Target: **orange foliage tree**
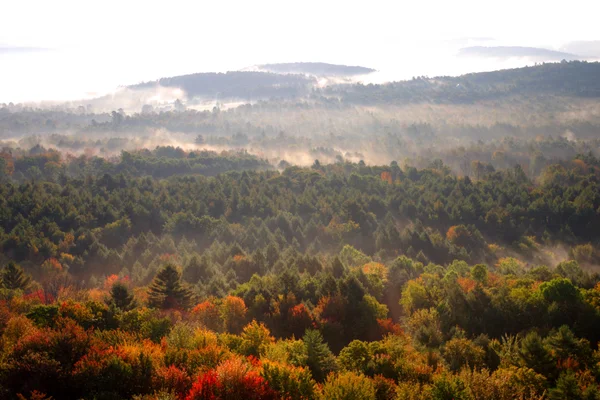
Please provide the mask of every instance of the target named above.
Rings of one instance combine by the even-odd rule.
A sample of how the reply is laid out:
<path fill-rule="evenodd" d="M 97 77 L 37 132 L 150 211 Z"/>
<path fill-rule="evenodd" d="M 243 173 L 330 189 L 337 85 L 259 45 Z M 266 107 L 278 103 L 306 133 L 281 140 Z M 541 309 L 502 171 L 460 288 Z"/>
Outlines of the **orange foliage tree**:
<path fill-rule="evenodd" d="M 221 320 L 219 307 L 212 301 L 208 300 L 203 302 L 196 305 L 192 310 L 192 315 L 203 325 L 207 328 L 218 332 L 222 330 L 222 320 Z"/>

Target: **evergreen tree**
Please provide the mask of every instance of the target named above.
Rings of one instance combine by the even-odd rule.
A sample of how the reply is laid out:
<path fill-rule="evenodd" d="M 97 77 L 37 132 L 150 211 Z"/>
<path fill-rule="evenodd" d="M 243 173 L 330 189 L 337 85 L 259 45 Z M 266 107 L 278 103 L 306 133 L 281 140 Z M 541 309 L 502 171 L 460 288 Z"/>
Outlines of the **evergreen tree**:
<path fill-rule="evenodd" d="M 280 257 L 279 252 L 279 251 L 274 243 L 270 243 L 267 248 L 266 251 L 266 261 L 268 268 L 272 268 L 275 263 L 279 258 Z"/>
<path fill-rule="evenodd" d="M 575 374 L 571 371 L 562 374 L 557 381 L 556 387 L 549 391 L 549 400 L 565 400 L 584 399 L 582 392 L 578 384 Z"/>
<path fill-rule="evenodd" d="M 329 346 L 324 342 L 322 334 L 317 330 L 308 329 L 305 333 L 303 339 L 307 354 L 307 359 L 306 363 L 312 374 L 314 379 L 320 382 L 324 381 L 324 380 L 330 372 L 335 371 L 337 368 L 335 357 L 329 348 Z"/>
<path fill-rule="evenodd" d="M 340 278 L 344 275 L 345 271 L 345 268 L 340 259 L 336 256 L 333 260 L 331 266 L 332 272 L 335 278 Z"/>
<path fill-rule="evenodd" d="M 540 336 L 535 332 L 531 332 L 521 341 L 521 348 L 519 352 L 521 358 L 526 366 L 543 375 L 548 378 L 552 378 L 556 370 L 556 364 L 550 352 L 544 344 Z"/>
<path fill-rule="evenodd" d="M 253 272 L 262 275 L 266 273 L 265 263 L 266 265 L 266 259 L 264 255 L 261 250 L 256 250 L 252 255 L 252 264 Z"/>
<path fill-rule="evenodd" d="M 568 326 L 564 325 L 557 330 L 549 335 L 545 340 L 555 357 L 561 360 L 565 360 L 570 357 L 573 358 L 583 365 L 589 365 L 592 359 L 592 352 L 590 344 L 586 339 L 578 339 L 573 333 L 571 329 Z"/>
<path fill-rule="evenodd" d="M 186 267 L 183 272 L 182 276 L 184 280 L 192 284 L 197 284 L 200 280 L 209 281 L 213 274 L 210 268 L 209 262 L 206 256 L 199 257 L 198 255 L 194 255 L 189 261 Z"/>
<path fill-rule="evenodd" d="M 321 274 L 319 281 L 320 286 L 319 287 L 319 296 L 330 296 L 338 293 L 338 283 L 331 273 L 329 272 Z"/>
<path fill-rule="evenodd" d="M 191 305 L 192 295 L 191 291 L 182 285 L 180 281 L 181 277 L 181 273 L 175 265 L 168 263 L 158 272 L 148 290 L 148 302 L 151 307 L 166 309 L 175 308 L 187 308 Z"/>
<path fill-rule="evenodd" d="M 134 296 L 126 285 L 120 282 L 116 282 L 112 287 L 110 291 L 110 299 L 108 303 L 111 304 L 124 311 L 130 310 L 136 306 Z"/>
<path fill-rule="evenodd" d="M 19 289 L 25 291 L 30 287 L 31 283 L 31 277 L 27 274 L 24 271 L 19 265 L 12 261 L 10 261 L 0 273 L 0 281 L 3 288 L 12 290 Z"/>

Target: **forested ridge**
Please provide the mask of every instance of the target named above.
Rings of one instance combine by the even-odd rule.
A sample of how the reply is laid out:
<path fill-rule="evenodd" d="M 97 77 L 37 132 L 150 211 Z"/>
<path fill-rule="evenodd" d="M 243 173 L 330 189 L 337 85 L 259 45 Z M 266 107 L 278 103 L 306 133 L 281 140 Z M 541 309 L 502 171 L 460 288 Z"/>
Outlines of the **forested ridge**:
<path fill-rule="evenodd" d="M 596 78 L 600 70 L 600 62 L 566 61 L 558 63 L 544 63 L 535 66 L 497 71 L 466 74 L 458 77 L 415 77 L 411 80 L 380 84 L 345 84 L 329 86 L 322 89 L 313 88 L 314 92 L 319 95 L 339 97 L 344 103 L 356 104 L 407 103 L 430 101 L 436 103 L 469 103 L 489 99 L 499 99 L 511 95 L 560 95 L 597 98 L 600 94 L 600 89 Z M 130 86 L 133 89 L 146 89 L 157 85 L 182 89 L 191 98 L 198 96 L 218 96 L 222 98 L 262 99 L 277 98 L 300 98 L 308 94 L 315 82 L 313 78 L 298 74 L 278 74 L 270 72 L 248 71 L 233 71 L 225 73 L 200 73 L 160 79 L 154 82 L 146 82 Z M 356 67 L 342 67 L 314 64 L 280 64 L 259 66 L 269 71 L 282 72 L 307 72 L 325 76 L 338 74 L 351 76 L 357 73 L 374 72 L 368 68 Z"/>
<path fill-rule="evenodd" d="M 494 99 L 498 100 L 513 95 L 540 96 L 548 95 L 557 96 L 591 97 L 596 99 L 600 94 L 597 78 L 600 68 L 600 62 L 563 61 L 559 63 L 545 63 L 531 67 L 527 67 L 497 71 L 466 74 L 458 77 L 415 77 L 411 80 L 377 85 L 355 85 L 351 87 L 335 86 L 325 89 L 325 93 L 339 95 L 344 102 L 363 104 L 381 104 L 390 103 L 397 104 L 421 102 L 472 104 L 478 101 Z"/>

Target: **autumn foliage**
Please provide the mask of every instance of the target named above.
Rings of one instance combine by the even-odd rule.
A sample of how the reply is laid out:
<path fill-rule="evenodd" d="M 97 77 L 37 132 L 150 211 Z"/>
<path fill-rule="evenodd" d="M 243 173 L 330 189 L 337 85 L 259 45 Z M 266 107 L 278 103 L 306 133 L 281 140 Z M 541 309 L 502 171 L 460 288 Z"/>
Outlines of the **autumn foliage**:
<path fill-rule="evenodd" d="M 268 400 L 277 398 L 275 393 L 261 376 L 247 364 L 239 358 L 234 358 L 226 361 L 217 367 L 214 371 L 210 371 L 200 375 L 185 399 L 188 400 L 222 400 L 233 399 Z"/>

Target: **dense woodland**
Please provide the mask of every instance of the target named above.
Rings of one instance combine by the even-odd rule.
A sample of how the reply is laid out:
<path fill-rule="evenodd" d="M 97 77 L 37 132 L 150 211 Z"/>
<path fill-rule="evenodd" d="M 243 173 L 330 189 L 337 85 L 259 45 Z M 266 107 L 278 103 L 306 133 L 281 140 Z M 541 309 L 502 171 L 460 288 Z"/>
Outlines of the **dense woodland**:
<path fill-rule="evenodd" d="M 321 106 L 270 102 L 227 110 L 97 114 L 77 109 L 37 109 L 8 104 L 0 113 L 3 136 L 0 154 L 0 398 L 37 400 L 80 399 L 194 400 L 199 399 L 337 399 L 420 400 L 600 399 L 600 153 L 593 103 L 573 118 L 556 117 L 555 132 L 535 122 L 565 106 L 566 97 L 558 103 L 530 103 L 537 111 L 526 124 L 501 103 L 495 124 L 476 124 L 474 117 L 444 125 L 434 120 L 392 121 L 396 111 L 352 110 L 338 104 L 319 117 Z M 344 115 L 364 122 L 346 134 L 319 129 L 324 120 L 342 121 Z M 301 113 L 298 133 L 271 124 L 279 117 Z M 186 124 L 188 131 L 171 129 L 170 124 Z M 309 162 L 293 162 L 300 152 Z M 567 70 L 579 64 L 556 64 Z M 210 133 L 198 127 L 213 124 Z M 513 124 L 500 122 L 509 114 Z"/>

